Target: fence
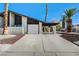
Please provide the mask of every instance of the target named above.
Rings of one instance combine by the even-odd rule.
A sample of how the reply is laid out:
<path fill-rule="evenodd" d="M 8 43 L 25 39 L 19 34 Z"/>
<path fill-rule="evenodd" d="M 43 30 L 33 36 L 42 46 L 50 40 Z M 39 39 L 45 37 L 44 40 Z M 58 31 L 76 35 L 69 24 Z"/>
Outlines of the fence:
<path fill-rule="evenodd" d="M 11 34 L 24 34 L 25 32 L 24 31 L 24 27 L 8 27 L 8 33 Z M 3 28 L 0 28 L 0 34 L 4 33 L 3 32 Z"/>

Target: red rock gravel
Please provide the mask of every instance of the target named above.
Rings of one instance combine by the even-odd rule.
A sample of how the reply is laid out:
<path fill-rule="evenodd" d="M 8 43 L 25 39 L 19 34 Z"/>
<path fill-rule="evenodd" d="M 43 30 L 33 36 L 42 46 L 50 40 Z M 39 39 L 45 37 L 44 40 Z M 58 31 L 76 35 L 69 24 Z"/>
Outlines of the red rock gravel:
<path fill-rule="evenodd" d="M 15 35 L 17 36 L 12 38 L 0 40 L 0 44 L 13 44 L 25 35 Z"/>
<path fill-rule="evenodd" d="M 62 33 L 61 37 L 75 44 L 74 42 L 77 41 L 79 41 L 79 34 L 77 33 Z M 76 45 L 77 45 L 77 44 L 76 43 Z"/>

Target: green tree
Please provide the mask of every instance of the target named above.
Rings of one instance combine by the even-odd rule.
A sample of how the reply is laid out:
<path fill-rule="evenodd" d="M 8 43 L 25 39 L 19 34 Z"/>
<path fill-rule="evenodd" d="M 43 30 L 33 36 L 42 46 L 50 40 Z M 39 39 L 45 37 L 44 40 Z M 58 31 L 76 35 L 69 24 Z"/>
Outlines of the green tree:
<path fill-rule="evenodd" d="M 62 29 L 61 25 L 59 24 L 57 25 L 56 26 L 56 30 L 59 31 Z"/>

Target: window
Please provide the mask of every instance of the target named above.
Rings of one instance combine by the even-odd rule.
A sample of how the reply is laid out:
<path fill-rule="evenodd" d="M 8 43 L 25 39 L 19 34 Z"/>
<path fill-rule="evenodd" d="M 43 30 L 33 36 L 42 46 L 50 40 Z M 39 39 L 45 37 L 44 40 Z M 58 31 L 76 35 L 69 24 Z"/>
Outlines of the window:
<path fill-rule="evenodd" d="M 22 26 L 22 17 L 17 15 L 15 15 L 15 26 Z"/>

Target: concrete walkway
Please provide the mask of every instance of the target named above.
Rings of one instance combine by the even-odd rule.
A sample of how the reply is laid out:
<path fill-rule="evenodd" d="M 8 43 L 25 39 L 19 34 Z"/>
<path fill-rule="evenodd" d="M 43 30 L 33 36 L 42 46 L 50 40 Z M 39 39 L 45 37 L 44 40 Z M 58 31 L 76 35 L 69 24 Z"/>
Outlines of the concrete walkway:
<path fill-rule="evenodd" d="M 42 35 L 44 34 L 36 35 L 30 34 L 26 34 L 25 36 L 12 45 L 7 45 L 9 46 L 6 45 L 4 45 L 0 46 L 0 48 L 3 46 L 2 50 L 1 48 L 0 51 L 0 55 L 4 55 L 9 56 L 7 55 L 11 56 L 9 55 L 14 56 L 78 56 L 79 54 L 79 46 L 77 46 L 70 42 L 65 39 L 64 40 L 61 36 L 60 38 L 60 34 L 46 34 Z M 5 46 L 7 47 L 4 51 Z"/>

